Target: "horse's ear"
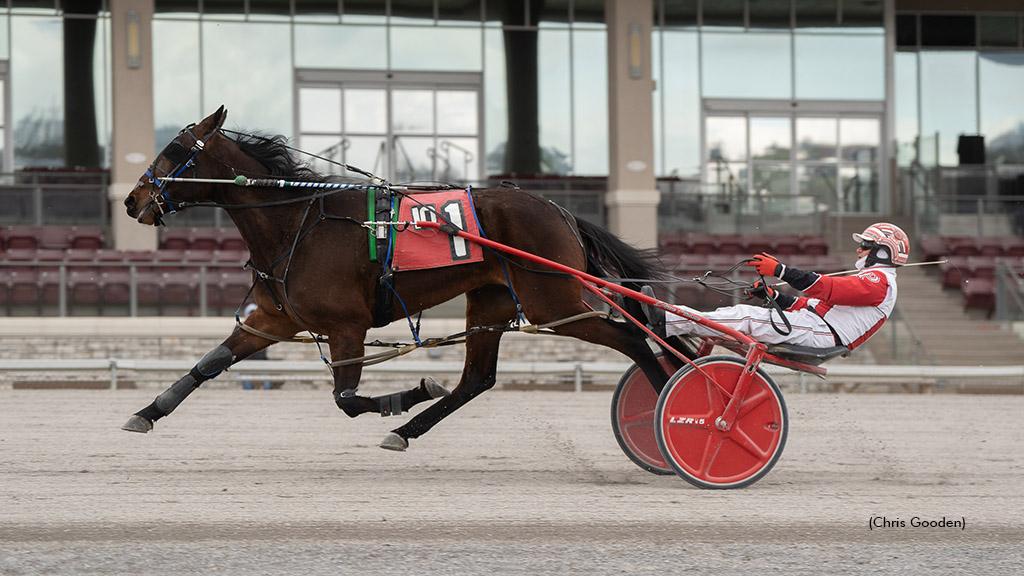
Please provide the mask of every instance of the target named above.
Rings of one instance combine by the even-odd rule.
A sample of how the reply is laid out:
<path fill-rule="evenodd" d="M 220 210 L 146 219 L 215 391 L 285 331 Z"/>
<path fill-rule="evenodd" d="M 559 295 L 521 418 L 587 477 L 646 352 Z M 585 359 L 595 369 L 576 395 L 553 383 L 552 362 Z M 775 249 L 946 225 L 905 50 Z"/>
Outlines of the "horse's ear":
<path fill-rule="evenodd" d="M 214 118 L 216 129 L 220 129 L 226 119 L 227 111 L 224 105 L 221 105 L 218 109 L 214 114 Z"/>

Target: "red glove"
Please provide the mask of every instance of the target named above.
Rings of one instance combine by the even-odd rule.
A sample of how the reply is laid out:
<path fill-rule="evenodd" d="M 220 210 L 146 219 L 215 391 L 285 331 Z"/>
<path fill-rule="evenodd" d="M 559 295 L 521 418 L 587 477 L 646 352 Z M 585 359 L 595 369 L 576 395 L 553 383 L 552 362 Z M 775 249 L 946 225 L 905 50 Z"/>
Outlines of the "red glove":
<path fill-rule="evenodd" d="M 758 255 L 753 256 L 748 265 L 754 267 L 761 276 L 771 276 L 780 277 L 783 272 L 784 267 L 778 261 L 775 257 L 767 253 L 763 253 Z"/>
<path fill-rule="evenodd" d="M 774 299 L 777 293 L 774 289 L 759 280 L 755 282 L 752 286 L 745 291 L 745 295 L 749 298 L 755 298 L 766 299 L 770 298 Z"/>

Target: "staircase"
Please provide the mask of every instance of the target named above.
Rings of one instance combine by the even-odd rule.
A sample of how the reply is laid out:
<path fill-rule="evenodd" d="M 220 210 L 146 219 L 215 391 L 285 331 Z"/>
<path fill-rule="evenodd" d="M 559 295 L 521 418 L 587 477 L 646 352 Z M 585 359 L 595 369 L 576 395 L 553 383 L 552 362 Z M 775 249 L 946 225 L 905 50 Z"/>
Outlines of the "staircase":
<path fill-rule="evenodd" d="M 904 316 L 916 332 L 929 356 L 939 365 L 1024 365 L 1024 343 L 1018 335 L 1001 323 L 973 316 L 964 312 L 959 292 L 942 288 L 937 275 L 939 269 L 928 270 L 924 267 L 901 268 L 898 272 L 898 305 Z M 905 364 L 914 362 L 912 358 L 894 358 L 888 332 L 884 329 L 866 344 L 879 364 Z M 931 360 L 926 356 L 921 362 L 927 364 Z"/>

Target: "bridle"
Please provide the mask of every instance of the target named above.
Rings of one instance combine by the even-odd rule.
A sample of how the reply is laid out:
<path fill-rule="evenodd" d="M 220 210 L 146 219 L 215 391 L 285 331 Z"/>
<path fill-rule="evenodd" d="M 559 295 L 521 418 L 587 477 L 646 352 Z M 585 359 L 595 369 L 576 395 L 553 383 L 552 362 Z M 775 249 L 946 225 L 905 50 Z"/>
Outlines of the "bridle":
<path fill-rule="evenodd" d="M 182 129 L 179 133 L 164 149 L 156 158 L 145 172 L 150 186 L 150 197 L 158 212 L 155 219 L 158 225 L 161 221 L 161 216 L 166 213 L 172 214 L 176 213 L 175 205 L 181 202 L 171 198 L 166 188 L 173 179 L 178 177 L 191 167 L 195 171 L 195 159 L 203 150 L 205 145 L 204 141 L 195 136 L 192 130 L 195 126 L 194 122 Z M 157 161 L 162 157 L 174 163 L 174 167 L 167 171 L 157 167 Z M 182 138 L 187 135 L 194 143 L 189 147 L 182 143 Z"/>

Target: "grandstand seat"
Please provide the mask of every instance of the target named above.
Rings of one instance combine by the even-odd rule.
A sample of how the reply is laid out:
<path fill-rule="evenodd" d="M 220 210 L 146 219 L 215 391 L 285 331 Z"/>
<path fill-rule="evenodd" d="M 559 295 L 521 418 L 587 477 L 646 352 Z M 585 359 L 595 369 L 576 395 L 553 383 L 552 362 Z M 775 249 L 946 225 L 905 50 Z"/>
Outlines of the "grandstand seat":
<path fill-rule="evenodd" d="M 241 306 L 243 302 L 248 294 L 253 282 L 251 271 L 233 270 L 223 272 L 218 281 L 218 295 L 217 308 L 226 311 L 231 311 Z"/>
<path fill-rule="evenodd" d="M 39 243 L 37 235 L 38 227 L 13 225 L 0 229 L 0 233 L 4 238 L 4 246 L 7 251 L 29 249 L 34 249 L 38 247 Z"/>
<path fill-rule="evenodd" d="M 799 235 L 795 234 L 776 234 L 774 240 L 774 250 L 773 254 L 777 256 L 786 256 L 803 253 Z"/>
<path fill-rule="evenodd" d="M 219 231 L 215 228 L 200 227 L 191 229 L 190 240 L 190 248 L 194 250 L 214 251 L 220 247 L 220 240 Z"/>
<path fill-rule="evenodd" d="M 707 255 L 714 254 L 718 251 L 716 238 L 712 234 L 702 233 L 689 233 L 686 237 L 683 251 L 689 254 L 702 254 Z"/>
<path fill-rule="evenodd" d="M 1024 257 L 1024 238 L 1016 236 L 1012 237 L 1006 237 L 1002 238 L 1003 242 L 1003 255 L 1009 257 Z"/>
<path fill-rule="evenodd" d="M 95 271 L 73 270 L 68 273 L 68 290 L 69 314 L 76 314 L 76 307 L 99 307 L 102 299 L 102 288 L 99 274 Z M 84 315 L 91 311 L 87 309 L 79 311 Z"/>
<path fill-rule="evenodd" d="M 667 251 L 676 251 L 681 250 L 686 247 L 685 233 L 664 233 L 658 235 L 658 246 Z"/>
<path fill-rule="evenodd" d="M 175 270 L 179 270 L 183 268 L 186 250 L 181 250 L 165 249 L 150 253 L 150 262 L 158 265 L 151 268 L 159 272 L 171 272 Z"/>
<path fill-rule="evenodd" d="M 37 230 L 38 247 L 44 249 L 64 250 L 71 247 L 70 234 L 70 228 L 62 226 L 41 226 Z"/>
<path fill-rule="evenodd" d="M 962 300 L 964 309 L 978 309 L 985 310 L 990 317 L 994 311 L 995 305 L 995 281 L 990 278 L 975 278 L 963 286 L 962 291 Z"/>
<path fill-rule="evenodd" d="M 772 236 L 761 234 L 748 235 L 744 239 L 744 252 L 749 255 L 759 254 L 763 252 L 774 253 L 774 242 Z"/>
<path fill-rule="evenodd" d="M 33 268 L 23 270 L 9 270 L 8 284 L 8 313 L 13 315 L 13 309 L 31 306 L 32 314 L 38 314 L 38 308 L 40 300 L 39 272 Z"/>
<path fill-rule="evenodd" d="M 968 277 L 972 279 L 983 278 L 994 278 L 996 266 L 997 257 L 981 255 L 979 256 L 971 256 L 967 257 L 966 268 L 966 273 Z"/>
<path fill-rule="evenodd" d="M 232 227 L 219 229 L 219 249 L 227 251 L 241 251 L 248 252 L 248 248 L 237 229 Z"/>
<path fill-rule="evenodd" d="M 741 254 L 746 253 L 746 249 L 744 239 L 740 234 L 716 234 L 715 237 L 718 254 Z"/>
<path fill-rule="evenodd" d="M 101 228 L 97 226 L 74 226 L 70 228 L 69 235 L 70 247 L 74 249 L 89 249 L 98 250 L 104 248 L 105 242 L 105 237 Z"/>
<path fill-rule="evenodd" d="M 943 237 L 936 235 L 921 235 L 918 239 L 916 247 L 919 251 L 921 260 L 928 262 L 945 257 L 949 252 L 949 248 L 947 242 Z"/>
<path fill-rule="evenodd" d="M 962 283 L 967 271 L 967 265 L 968 261 L 966 256 L 950 256 L 947 261 L 939 265 L 942 287 L 958 288 Z"/>
<path fill-rule="evenodd" d="M 811 234 L 807 235 L 801 235 L 800 240 L 803 254 L 820 256 L 827 255 L 829 251 L 829 246 L 823 235 L 818 234 Z"/>
<path fill-rule="evenodd" d="M 160 240 L 159 245 L 161 250 L 172 250 L 183 251 L 190 248 L 191 228 L 162 228 L 160 235 Z"/>
<path fill-rule="evenodd" d="M 217 250 L 212 255 L 212 261 L 218 263 L 236 263 L 240 266 L 246 263 L 249 258 L 249 252 L 246 250 Z"/>
<path fill-rule="evenodd" d="M 180 271 L 161 274 L 160 293 L 160 311 L 162 315 L 172 314 L 191 315 L 198 303 L 198 274 L 190 271 Z"/>
<path fill-rule="evenodd" d="M 118 270 L 128 270 L 123 264 L 125 261 L 125 254 L 119 250 L 109 249 L 97 249 L 94 254 L 94 262 L 96 263 L 98 270 L 102 272 Z"/>
<path fill-rule="evenodd" d="M 40 313 L 42 313 L 42 306 L 55 306 L 59 304 L 61 294 L 61 290 L 66 290 L 67 277 L 65 274 L 65 284 L 61 286 L 61 276 L 58 267 L 44 267 L 39 270 L 38 276 Z"/>
<path fill-rule="evenodd" d="M 949 255 L 954 256 L 974 256 L 979 255 L 978 246 L 975 238 L 971 237 L 947 237 L 947 243 L 949 250 Z"/>
<path fill-rule="evenodd" d="M 987 256 L 994 257 L 1003 255 L 1004 250 L 1002 238 L 996 237 L 980 237 L 975 239 L 977 251 L 979 256 Z"/>

